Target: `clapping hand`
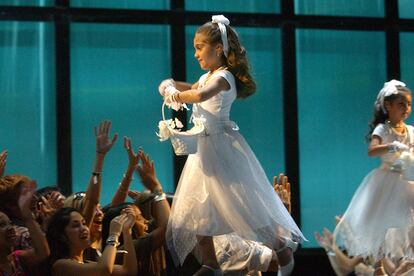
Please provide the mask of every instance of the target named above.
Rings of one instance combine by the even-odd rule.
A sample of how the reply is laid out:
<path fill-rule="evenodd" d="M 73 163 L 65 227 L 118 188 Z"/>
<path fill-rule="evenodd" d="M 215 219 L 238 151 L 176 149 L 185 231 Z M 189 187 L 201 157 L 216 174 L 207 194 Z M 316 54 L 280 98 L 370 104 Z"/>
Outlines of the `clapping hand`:
<path fill-rule="evenodd" d="M 128 207 L 122 210 L 122 214 L 124 214 L 128 217 L 127 218 L 123 225 L 123 231 L 129 231 L 134 225 L 136 220 L 136 216 L 132 206 L 128 206 Z"/>
<path fill-rule="evenodd" d="M 115 143 L 118 137 L 118 136 L 117 132 L 112 139 L 111 141 L 110 136 L 109 134 L 111 126 L 111 122 L 105 120 L 100 123 L 99 128 L 95 127 L 94 130 L 95 130 L 96 144 L 96 151 L 97 153 L 105 155 L 112 147 Z"/>
<path fill-rule="evenodd" d="M 291 212 L 291 191 L 290 184 L 288 181 L 288 177 L 282 173 L 278 175 L 280 176 L 278 177 L 274 176 L 273 181 L 273 186 L 275 191 L 278 195 L 285 206 L 288 210 L 290 214 Z"/>
<path fill-rule="evenodd" d="M 43 223 L 47 224 L 48 221 L 51 216 L 59 209 L 63 207 L 58 208 L 58 206 L 52 206 L 52 201 L 49 200 L 43 196 L 38 200 L 37 207 L 37 213 Z M 60 207 L 60 204 L 56 202 L 56 205 L 57 203 Z"/>
<path fill-rule="evenodd" d="M 8 152 L 9 151 L 5 150 L 0 153 L 0 177 L 3 176 L 5 169 L 6 165 L 6 161 L 8 153 Z"/>

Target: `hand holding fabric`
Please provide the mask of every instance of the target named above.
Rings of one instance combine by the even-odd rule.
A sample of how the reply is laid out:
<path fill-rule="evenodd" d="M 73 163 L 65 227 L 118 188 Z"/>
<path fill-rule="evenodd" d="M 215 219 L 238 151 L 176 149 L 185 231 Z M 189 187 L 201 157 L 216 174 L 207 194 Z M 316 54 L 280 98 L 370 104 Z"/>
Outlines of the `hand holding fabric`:
<path fill-rule="evenodd" d="M 409 148 L 408 146 L 398 141 L 393 141 L 393 142 L 389 144 L 389 152 L 402 152 L 408 150 Z"/>
<path fill-rule="evenodd" d="M 161 96 L 164 97 L 166 92 L 166 88 L 171 87 L 175 88 L 175 83 L 173 79 L 172 78 L 168 78 L 170 79 L 163 80 L 160 84 L 158 88 L 158 90 Z"/>

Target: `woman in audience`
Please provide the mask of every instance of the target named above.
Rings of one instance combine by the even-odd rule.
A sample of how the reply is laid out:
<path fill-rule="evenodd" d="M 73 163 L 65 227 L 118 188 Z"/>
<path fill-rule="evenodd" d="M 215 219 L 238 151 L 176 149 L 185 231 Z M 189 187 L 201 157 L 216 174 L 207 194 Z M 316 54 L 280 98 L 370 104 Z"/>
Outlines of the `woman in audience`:
<path fill-rule="evenodd" d="M 96 143 L 95 154 L 95 159 L 88 187 L 86 193 L 82 192 L 75 193 L 66 199 L 64 205 L 66 207 L 71 207 L 77 209 L 83 216 L 90 231 L 91 249 L 89 249 L 85 252 L 84 256 L 86 260 L 97 260 L 101 253 L 100 252 L 102 248 L 102 243 L 101 239 L 103 214 L 100 205 L 100 197 L 102 186 L 102 181 L 101 174 L 102 176 L 104 162 L 106 155 L 111 149 L 117 140 L 118 134 L 115 134 L 111 140 L 110 137 L 111 121 L 102 121 L 98 127 L 95 127 L 95 135 Z"/>
<path fill-rule="evenodd" d="M 30 271 L 48 257 L 50 252 L 49 249 L 48 244 L 39 226 L 33 218 L 31 210 L 32 197 L 35 190 L 36 183 L 34 181 L 30 181 L 22 186 L 17 204 L 20 212 L 20 217 L 28 229 L 29 232 L 32 239 L 33 248 L 22 250 L 14 250 L 14 240 L 17 238 L 15 230 L 6 214 L 0 211 L 0 276 L 9 276 L 13 275 L 17 276 L 30 275 Z"/>
<path fill-rule="evenodd" d="M 125 209 L 122 215 L 115 218 L 111 221 L 109 235 L 101 258 L 96 262 L 84 262 L 83 253 L 90 245 L 90 236 L 89 229 L 83 216 L 75 208 L 62 208 L 53 215 L 50 221 L 47 231 L 47 239 L 50 245 L 51 253 L 49 264 L 51 275 L 57 275 L 61 276 L 70 275 L 76 275 L 80 276 L 85 275 L 136 275 L 137 271 L 136 255 L 131 236 L 131 230 L 135 221 L 135 213 L 130 209 Z M 122 232 L 125 248 L 128 253 L 124 255 L 124 260 L 122 265 L 115 265 L 116 249 L 118 245 L 118 239 Z"/>
<path fill-rule="evenodd" d="M 130 205 L 125 202 L 128 192 L 133 198 L 136 204 L 132 206 L 136 214 L 134 245 L 137 253 L 138 269 L 140 275 L 166 275 L 166 264 L 164 250 L 163 246 L 165 242 L 165 234 L 169 216 L 170 208 L 162 189 L 161 184 L 156 176 L 155 167 L 153 161 L 141 149 L 136 153 L 133 152 L 130 139 L 125 136 L 124 145 L 129 157 L 129 164 L 125 175 L 112 201 L 111 206 L 106 209 L 103 226 L 103 239 L 107 234 L 107 226 L 111 218 L 118 215 L 123 206 Z M 144 186 L 148 189 L 148 192 L 139 193 L 134 191 L 129 191 L 131 179 L 131 168 L 136 169 Z"/>

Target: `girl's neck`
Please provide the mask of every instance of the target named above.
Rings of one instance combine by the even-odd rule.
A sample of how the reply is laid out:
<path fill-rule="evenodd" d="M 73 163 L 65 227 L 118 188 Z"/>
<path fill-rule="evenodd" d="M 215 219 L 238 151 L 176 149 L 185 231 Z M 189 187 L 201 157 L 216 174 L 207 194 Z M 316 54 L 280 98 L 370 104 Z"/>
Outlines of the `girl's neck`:
<path fill-rule="evenodd" d="M 83 263 L 83 251 L 85 250 L 83 250 L 76 252 L 72 251 L 70 255 L 70 259 L 79 263 Z"/>
<path fill-rule="evenodd" d="M 400 121 L 394 122 L 390 120 L 387 120 L 386 123 L 393 128 L 401 128 L 405 127 L 405 125 L 403 121 Z"/>
<path fill-rule="evenodd" d="M 217 72 L 215 71 L 221 70 L 227 67 L 224 65 L 220 65 L 212 68 L 211 67 L 209 72 L 212 73 Z"/>

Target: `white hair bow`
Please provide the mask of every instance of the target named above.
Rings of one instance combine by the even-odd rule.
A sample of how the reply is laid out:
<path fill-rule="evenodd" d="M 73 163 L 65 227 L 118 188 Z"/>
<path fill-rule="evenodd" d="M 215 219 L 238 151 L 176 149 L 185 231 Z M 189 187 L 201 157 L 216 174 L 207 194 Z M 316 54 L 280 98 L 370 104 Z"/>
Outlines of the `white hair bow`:
<path fill-rule="evenodd" d="M 384 98 L 394 94 L 398 94 L 398 91 L 397 86 L 407 87 L 406 86 L 406 84 L 400 81 L 394 79 L 388 82 L 385 82 L 383 87 L 378 94 L 376 102 L 376 109 L 378 110 L 381 108 L 384 113 L 386 114 L 387 112 L 384 105 Z"/>
<path fill-rule="evenodd" d="M 228 43 L 226 28 L 225 26 L 230 24 L 230 21 L 223 15 L 213 15 L 212 18 L 212 23 L 217 23 L 219 27 L 221 35 L 221 39 L 223 44 L 223 53 L 227 58 L 229 46 Z"/>

